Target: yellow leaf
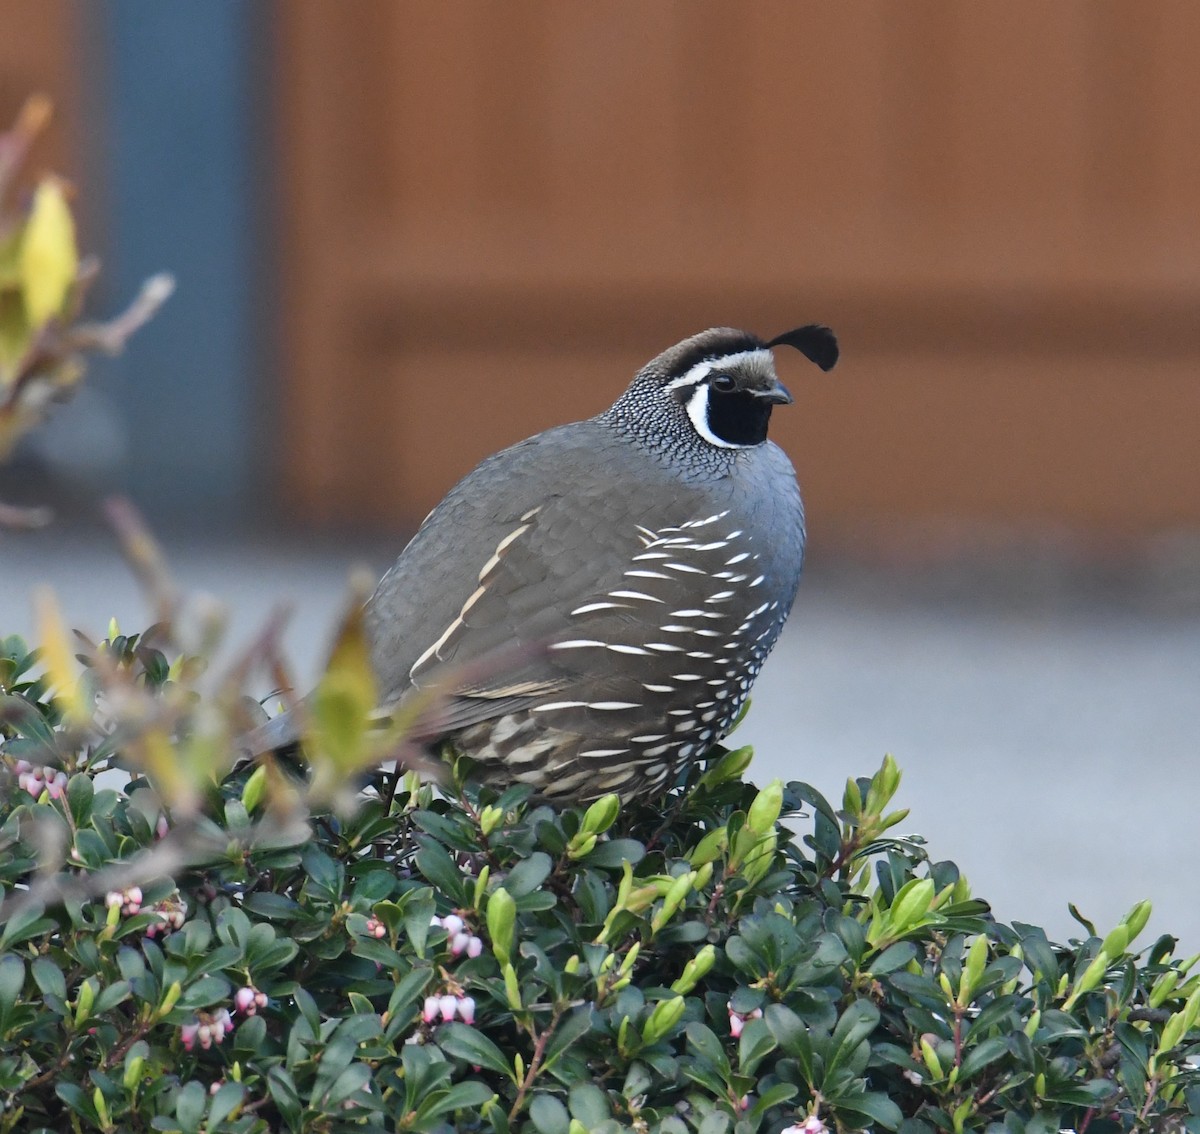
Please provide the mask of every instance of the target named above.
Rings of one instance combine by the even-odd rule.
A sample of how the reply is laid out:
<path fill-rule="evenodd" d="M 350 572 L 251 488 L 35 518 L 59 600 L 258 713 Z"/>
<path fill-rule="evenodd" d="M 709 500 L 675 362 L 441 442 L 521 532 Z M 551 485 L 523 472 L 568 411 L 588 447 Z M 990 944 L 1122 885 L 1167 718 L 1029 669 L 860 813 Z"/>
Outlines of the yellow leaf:
<path fill-rule="evenodd" d="M 46 178 L 36 189 L 29 218 L 26 224 L 20 252 L 20 272 L 27 320 L 34 327 L 39 327 L 61 312 L 76 275 L 78 264 L 74 222 L 63 189 L 63 183 L 55 178 Z"/>
<path fill-rule="evenodd" d="M 310 702 L 314 743 L 310 755 L 314 772 L 313 791 L 319 798 L 346 785 L 350 777 L 372 761 L 375 747 L 372 743 L 373 728 L 370 717 L 376 703 L 377 692 L 362 615 L 364 583 L 352 592 L 349 609 L 340 628 L 325 671 Z"/>
<path fill-rule="evenodd" d="M 86 725 L 90 719 L 91 713 L 75 671 L 69 639 L 53 594 L 47 587 L 37 589 L 34 598 L 40 647 L 48 678 L 64 708 L 68 721 L 78 726 Z"/>

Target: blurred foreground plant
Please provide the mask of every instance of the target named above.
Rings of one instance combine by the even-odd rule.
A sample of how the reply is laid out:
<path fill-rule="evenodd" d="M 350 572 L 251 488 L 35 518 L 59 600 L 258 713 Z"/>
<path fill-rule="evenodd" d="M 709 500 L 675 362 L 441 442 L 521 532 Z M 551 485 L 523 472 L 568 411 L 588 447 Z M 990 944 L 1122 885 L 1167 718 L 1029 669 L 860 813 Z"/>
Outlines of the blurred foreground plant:
<path fill-rule="evenodd" d="M 42 599 L 41 650 L 9 637 L 0 651 L 0 1130 L 351 1131 L 698 1131 L 1024 1131 L 1199 1130 L 1197 958 L 1173 960 L 1171 937 L 1133 951 L 1150 909 L 1142 902 L 1112 931 L 1054 945 L 1036 926 L 996 924 L 951 862 L 930 860 L 919 838 L 890 835 L 905 813 L 891 809 L 900 774 L 890 757 L 873 777 L 848 782 L 839 811 L 807 784 L 745 783 L 749 751 L 715 748 L 663 804 L 620 809 L 614 796 L 562 813 L 536 804 L 523 786 L 499 794 L 475 789 L 461 760 L 440 795 L 411 771 L 436 704 L 383 732 L 371 727 L 372 690 L 356 616 L 347 617 L 311 712 L 306 771 L 236 764 L 236 738 L 256 714 L 241 692 L 255 666 L 288 685 L 273 621 L 241 660 L 220 678 L 209 671 L 220 622 L 173 590 L 154 545 L 127 509 L 114 513 L 159 617 L 151 631 L 70 646 L 50 599 Z M 400 763 L 373 785 L 363 775 L 389 756 Z M 105 786 L 98 774 L 126 768 L 129 783 Z"/>
<path fill-rule="evenodd" d="M 70 205 L 71 187 L 59 177 L 45 174 L 21 200 L 15 200 L 18 178 L 31 146 L 50 118 L 51 106 L 44 97 L 29 99 L 10 131 L 0 134 L 0 463 L 7 459 L 20 437 L 43 417 L 52 404 L 68 399 L 84 374 L 84 357 L 92 352 L 119 353 L 132 333 L 145 323 L 169 296 L 174 286 L 170 276 L 160 275 L 149 279 L 126 312 L 105 324 L 79 321 L 85 296 L 99 269 L 95 258 L 81 260 L 77 251 L 75 224 Z M 45 511 L 20 509 L 0 504 L 0 526 L 31 526 L 47 521 Z"/>

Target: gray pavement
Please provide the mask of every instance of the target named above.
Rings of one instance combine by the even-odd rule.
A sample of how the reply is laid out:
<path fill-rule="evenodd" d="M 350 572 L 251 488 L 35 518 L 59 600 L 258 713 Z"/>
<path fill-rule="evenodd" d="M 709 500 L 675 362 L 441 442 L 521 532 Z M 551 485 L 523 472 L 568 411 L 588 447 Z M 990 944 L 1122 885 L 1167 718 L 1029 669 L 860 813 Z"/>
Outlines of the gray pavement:
<path fill-rule="evenodd" d="M 1081 597 L 1070 587 L 994 599 L 957 586 L 949 596 L 886 573 L 843 572 L 833 563 L 810 572 L 784 637 L 757 684 L 752 710 L 737 738 L 757 747 L 752 776 L 807 779 L 837 803 L 846 776 L 869 773 L 891 751 L 905 772 L 897 803 L 912 810 L 901 830 L 923 833 L 935 858 L 952 858 L 1001 918 L 1041 923 L 1057 937 L 1075 934 L 1066 906 L 1071 900 L 1104 931 L 1139 898 L 1152 898 L 1156 909 L 1143 941 L 1162 931 L 1179 935 L 1186 951 L 1200 950 L 1200 911 L 1195 874 L 1200 855 L 1200 615 L 1194 608 L 1119 601 L 1106 591 Z M 285 640 L 302 683 L 310 683 L 318 668 L 353 563 L 382 567 L 399 545 L 211 542 L 192 537 L 166 541 L 179 583 L 220 597 L 230 609 L 234 644 L 247 641 L 272 606 L 288 601 L 295 610 Z M 55 532 L 16 537 L 0 533 L 0 633 L 32 633 L 30 594 L 38 583 L 53 587 L 71 625 L 102 635 L 110 615 L 132 630 L 148 621 L 144 604 L 110 537 L 101 532 L 80 538 Z"/>

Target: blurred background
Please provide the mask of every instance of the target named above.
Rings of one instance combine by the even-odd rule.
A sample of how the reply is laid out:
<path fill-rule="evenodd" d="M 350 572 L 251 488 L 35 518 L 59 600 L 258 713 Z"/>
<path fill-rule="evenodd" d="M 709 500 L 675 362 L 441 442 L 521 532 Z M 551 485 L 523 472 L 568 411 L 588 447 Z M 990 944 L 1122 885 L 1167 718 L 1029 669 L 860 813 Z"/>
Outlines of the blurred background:
<path fill-rule="evenodd" d="M 244 640 L 277 600 L 296 606 L 289 640 L 305 682 L 315 673 L 352 563 L 384 567 L 431 504 L 483 455 L 535 431 L 606 408 L 642 362 L 676 340 L 718 322 L 770 334 L 806 321 L 830 323 L 844 350 L 832 376 L 781 358 L 795 401 L 771 426 L 797 466 L 811 518 L 808 580 L 743 731 L 758 747 L 754 775 L 806 779 L 833 796 L 891 750 L 907 773 L 900 797 L 937 858 L 953 858 L 1000 914 L 1069 933 L 1068 900 L 1106 927 L 1143 896 L 1157 905 L 1151 927 L 1200 948 L 1200 905 L 1192 879 L 1200 846 L 1200 204 L 1200 8 L 1186 0 L 855 3 L 428 3 L 382 0 L 154 5 L 127 0 L 0 0 L 0 122 L 36 90 L 52 96 L 58 115 L 33 167 L 58 169 L 78 185 L 83 245 L 105 261 L 90 307 L 111 314 L 156 270 L 175 272 L 179 291 L 122 358 L 93 368 L 84 390 L 0 472 L 0 499 L 56 505 L 60 521 L 46 532 L 0 535 L 0 632 L 31 632 L 30 589 L 51 582 L 72 623 L 101 633 L 111 614 L 136 629 L 146 615 L 98 511 L 105 494 L 125 491 L 152 517 L 183 581 L 222 596 Z"/>

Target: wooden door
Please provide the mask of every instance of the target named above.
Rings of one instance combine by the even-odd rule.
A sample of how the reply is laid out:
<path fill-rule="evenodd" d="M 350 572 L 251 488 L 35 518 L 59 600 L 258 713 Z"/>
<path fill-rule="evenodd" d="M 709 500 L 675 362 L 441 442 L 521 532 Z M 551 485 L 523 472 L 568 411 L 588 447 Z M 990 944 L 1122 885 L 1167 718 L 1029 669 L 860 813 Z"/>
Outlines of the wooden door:
<path fill-rule="evenodd" d="M 572 4 L 308 0 L 279 6 L 285 383 L 280 399 L 287 496 L 296 512 L 323 522 L 412 523 L 481 455 L 543 427 L 607 407 L 640 363 L 676 339 L 718 322 L 772 334 L 803 321 L 828 321 L 843 340 L 843 364 L 827 377 L 788 357 L 779 362 L 798 399 L 772 429 L 797 464 L 816 525 L 830 533 L 959 517 L 1006 523 L 1064 523 L 1089 532 L 1134 536 L 1200 520 L 1196 424 L 1200 417 L 1200 67 L 1200 8 L 1186 0 L 955 3 L 951 0 L 842 4 L 774 0 Z"/>

